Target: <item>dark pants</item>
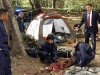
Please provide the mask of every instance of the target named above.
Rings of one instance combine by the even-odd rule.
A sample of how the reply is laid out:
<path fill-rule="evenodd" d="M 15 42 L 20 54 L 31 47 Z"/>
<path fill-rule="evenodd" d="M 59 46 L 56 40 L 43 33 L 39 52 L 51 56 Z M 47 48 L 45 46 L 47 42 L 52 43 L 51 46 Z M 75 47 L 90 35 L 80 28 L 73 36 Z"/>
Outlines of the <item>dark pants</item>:
<path fill-rule="evenodd" d="M 51 53 L 50 56 L 47 52 L 41 51 L 39 51 L 38 54 L 39 58 L 40 56 L 40 61 L 43 61 L 44 62 L 46 58 L 49 62 L 49 63 L 53 62 L 53 55 Z"/>
<path fill-rule="evenodd" d="M 0 75 L 12 75 L 11 70 L 11 64 L 10 66 L 11 63 L 10 56 L 5 56 L 4 52 L 2 51 L 4 50 L 0 50 Z"/>
<path fill-rule="evenodd" d="M 4 53 L 1 49 L 0 52 L 0 75 L 4 75 L 5 71 L 5 58 Z"/>
<path fill-rule="evenodd" d="M 5 62 L 6 62 L 5 65 L 6 66 L 5 69 L 5 75 L 12 75 L 11 68 L 11 62 L 10 55 L 8 55 L 8 56 L 4 58 L 6 59 Z"/>
<path fill-rule="evenodd" d="M 91 36 L 92 48 L 95 52 L 96 48 L 96 34 L 93 33 L 91 29 L 87 29 L 89 30 L 85 33 L 85 43 L 89 44 L 89 39 Z"/>

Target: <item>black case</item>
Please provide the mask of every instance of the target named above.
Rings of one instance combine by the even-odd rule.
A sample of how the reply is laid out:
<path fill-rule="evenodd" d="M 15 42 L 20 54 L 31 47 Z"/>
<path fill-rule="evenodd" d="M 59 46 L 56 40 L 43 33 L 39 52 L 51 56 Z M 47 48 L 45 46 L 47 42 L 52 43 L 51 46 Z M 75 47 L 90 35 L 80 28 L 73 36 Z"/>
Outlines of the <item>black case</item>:
<path fill-rule="evenodd" d="M 71 50 L 61 48 L 57 50 L 58 56 L 59 57 L 70 58 L 71 56 Z"/>

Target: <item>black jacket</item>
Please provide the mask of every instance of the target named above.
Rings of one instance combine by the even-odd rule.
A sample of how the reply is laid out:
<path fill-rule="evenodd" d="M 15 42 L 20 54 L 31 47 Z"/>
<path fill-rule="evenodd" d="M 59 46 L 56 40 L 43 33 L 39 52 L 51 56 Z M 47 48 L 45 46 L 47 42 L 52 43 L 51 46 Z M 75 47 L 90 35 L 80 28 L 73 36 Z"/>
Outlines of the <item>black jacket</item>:
<path fill-rule="evenodd" d="M 87 44 L 83 42 L 80 42 L 76 45 L 76 47 L 75 47 L 75 53 L 74 54 L 75 57 L 76 57 L 75 60 L 79 61 L 77 64 L 80 66 L 82 66 L 87 63 L 86 61 L 90 61 L 94 59 L 95 55 L 92 55 L 93 50 L 91 49 L 91 47 Z M 77 57 L 77 56 L 80 56 L 80 57 Z M 79 53 L 77 54 L 77 53 Z M 79 54 L 79 55 L 78 55 Z"/>
<path fill-rule="evenodd" d="M 92 21 L 91 19 L 93 32 L 94 34 L 98 33 L 98 29 L 97 20 L 100 24 L 100 20 L 99 13 L 96 11 L 92 11 Z M 83 24 L 84 23 L 85 23 L 85 27 L 84 30 L 85 28 L 84 32 L 88 31 L 87 30 L 87 24 L 88 26 L 87 19 L 87 12 L 88 11 L 84 12 L 82 19 L 79 25 L 78 26 L 79 29 Z"/>
<path fill-rule="evenodd" d="M 23 19 L 19 17 L 17 17 L 17 20 L 19 27 L 20 32 L 24 32 L 25 27 L 23 21 Z"/>
<path fill-rule="evenodd" d="M 49 55 L 49 53 L 55 56 L 53 57 L 56 58 L 57 58 L 57 47 L 55 43 L 50 44 L 46 41 L 42 42 L 44 43 L 41 43 L 40 47 L 40 51 L 43 51 L 48 53 Z"/>
<path fill-rule="evenodd" d="M 8 40 L 8 35 L 6 31 L 2 20 L 0 20 L 0 49 L 4 50 L 8 50 L 8 44 L 7 46 Z"/>

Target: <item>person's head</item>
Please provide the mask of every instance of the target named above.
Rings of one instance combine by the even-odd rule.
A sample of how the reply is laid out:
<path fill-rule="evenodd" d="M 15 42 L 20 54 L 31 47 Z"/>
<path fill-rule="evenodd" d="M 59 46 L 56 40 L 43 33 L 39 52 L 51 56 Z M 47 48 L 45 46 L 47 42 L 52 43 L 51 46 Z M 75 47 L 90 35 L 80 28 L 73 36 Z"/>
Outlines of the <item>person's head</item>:
<path fill-rule="evenodd" d="M 93 8 L 91 4 L 87 4 L 86 6 L 87 12 L 91 12 Z"/>
<path fill-rule="evenodd" d="M 24 17 L 24 13 L 22 12 L 20 12 L 18 16 L 22 18 Z"/>
<path fill-rule="evenodd" d="M 6 9 L 0 8 L 0 19 L 4 21 L 8 21 L 8 11 Z"/>
<path fill-rule="evenodd" d="M 46 39 L 50 45 L 51 44 L 54 42 L 54 35 L 52 34 L 48 34 L 47 39 Z"/>
<path fill-rule="evenodd" d="M 72 38 L 71 37 L 68 41 L 68 44 L 72 47 L 74 48 L 75 47 L 77 43 L 76 39 Z"/>

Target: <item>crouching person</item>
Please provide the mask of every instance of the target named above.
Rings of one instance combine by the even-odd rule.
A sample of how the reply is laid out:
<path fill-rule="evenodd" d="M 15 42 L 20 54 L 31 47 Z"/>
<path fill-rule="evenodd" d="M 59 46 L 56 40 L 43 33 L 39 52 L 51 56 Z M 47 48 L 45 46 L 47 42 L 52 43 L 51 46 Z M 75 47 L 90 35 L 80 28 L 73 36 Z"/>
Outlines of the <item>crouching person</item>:
<path fill-rule="evenodd" d="M 75 64 L 81 67 L 84 66 L 86 66 L 89 62 L 90 64 L 91 60 L 93 60 L 95 56 L 95 53 L 94 52 L 88 44 L 83 42 L 78 42 L 77 44 L 76 39 L 70 39 L 68 42 L 68 43 L 71 47 L 75 48 L 75 50 L 73 54 L 73 55 L 75 58 L 72 63 L 71 66 Z"/>
<path fill-rule="evenodd" d="M 39 50 L 38 55 L 40 58 L 41 63 L 45 63 L 45 59 L 46 59 L 50 62 L 48 63 L 57 62 L 57 57 L 58 59 L 57 52 L 57 47 L 55 43 L 54 42 L 54 36 L 51 34 L 50 33 L 47 37 L 47 41 L 46 39 L 45 41 L 41 43 Z"/>

